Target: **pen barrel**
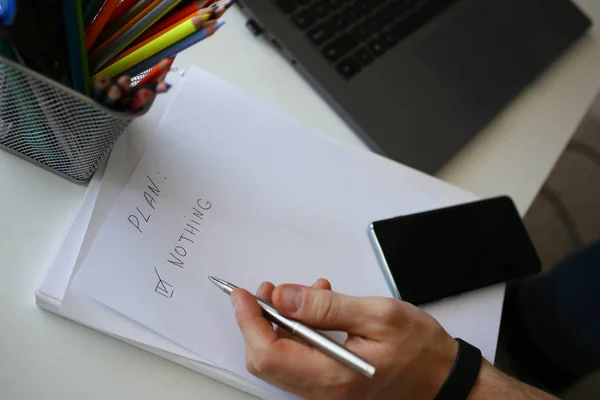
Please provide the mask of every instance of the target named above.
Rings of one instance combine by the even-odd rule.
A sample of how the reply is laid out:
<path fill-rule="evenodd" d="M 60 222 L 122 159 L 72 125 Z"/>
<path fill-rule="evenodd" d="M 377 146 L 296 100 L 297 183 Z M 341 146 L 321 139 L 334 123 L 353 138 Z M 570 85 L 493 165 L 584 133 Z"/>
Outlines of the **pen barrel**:
<path fill-rule="evenodd" d="M 257 298 L 257 301 L 263 310 L 263 313 L 266 319 L 289 331 L 294 335 L 302 339 L 312 346 L 335 359 L 341 363 L 370 378 L 374 376 L 375 370 L 374 366 L 341 345 L 331 339 L 307 326 L 297 321 L 292 320 L 283 316 L 270 304 Z"/>
<path fill-rule="evenodd" d="M 319 350 L 367 377 L 372 378 L 375 372 L 375 367 L 341 345 L 320 333 L 300 323 L 296 323 L 296 325 L 292 331 L 292 334 L 302 339 Z"/>

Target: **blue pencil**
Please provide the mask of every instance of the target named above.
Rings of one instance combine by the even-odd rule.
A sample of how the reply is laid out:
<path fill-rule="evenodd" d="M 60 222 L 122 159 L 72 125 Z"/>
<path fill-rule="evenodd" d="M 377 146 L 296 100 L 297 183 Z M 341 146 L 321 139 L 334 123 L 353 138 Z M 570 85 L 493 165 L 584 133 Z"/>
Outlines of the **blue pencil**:
<path fill-rule="evenodd" d="M 173 57 L 180 52 L 205 39 L 210 36 L 226 22 L 220 22 L 213 26 L 215 27 L 207 31 L 206 27 L 193 34 L 183 39 L 167 48 L 143 61 L 132 67 L 128 70 L 121 74 L 133 77 L 151 68 L 163 59 Z"/>

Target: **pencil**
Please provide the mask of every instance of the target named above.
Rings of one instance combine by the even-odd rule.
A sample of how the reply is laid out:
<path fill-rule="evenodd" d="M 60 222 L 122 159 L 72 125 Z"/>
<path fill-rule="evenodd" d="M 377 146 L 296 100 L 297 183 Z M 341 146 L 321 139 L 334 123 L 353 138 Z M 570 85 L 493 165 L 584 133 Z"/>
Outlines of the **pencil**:
<path fill-rule="evenodd" d="M 114 58 L 108 63 L 111 64 L 116 62 L 120 60 L 144 46 L 166 34 L 171 30 L 183 23 L 190 20 L 195 17 L 201 17 L 202 22 L 208 21 L 211 14 L 210 11 L 203 11 L 207 9 L 203 9 L 186 17 L 182 20 L 166 28 L 152 36 L 141 42 L 136 44 L 129 47 Z"/>
<path fill-rule="evenodd" d="M 110 108 L 115 108 L 115 107 L 121 98 L 123 93 L 120 87 L 116 84 L 112 84 L 109 88 L 107 92 L 106 97 L 104 101 L 104 105 Z"/>
<path fill-rule="evenodd" d="M 121 89 L 122 90 L 124 94 L 125 93 L 130 90 L 131 86 L 131 79 L 130 77 L 126 75 L 121 75 L 117 80 L 117 84 Z"/>
<path fill-rule="evenodd" d="M 86 5 L 84 9 L 84 23 L 86 28 L 91 24 L 100 9 L 103 5 L 106 0 L 89 0 Z"/>
<path fill-rule="evenodd" d="M 110 21 L 114 20 L 120 16 L 125 12 L 135 5 L 138 0 L 122 0 L 118 5 L 116 9 L 115 9 L 110 17 Z"/>
<path fill-rule="evenodd" d="M 208 0 L 198 0 L 200 1 L 195 1 L 166 16 L 155 24 L 134 41 L 133 44 L 137 44 L 160 32 L 178 22 L 200 10 L 211 2 Z"/>
<path fill-rule="evenodd" d="M 167 58 L 160 61 L 145 77 L 141 79 L 138 85 L 145 85 L 145 84 L 158 82 L 163 76 L 167 74 L 172 65 L 173 60 Z"/>
<path fill-rule="evenodd" d="M 213 4 L 207 8 L 201 9 L 189 15 L 169 26 L 140 42 L 141 37 L 135 40 L 131 46 L 121 53 L 110 62 L 111 63 L 118 61 L 151 41 L 156 39 L 182 23 L 197 16 L 201 17 L 203 21 L 206 21 L 220 18 L 231 5 L 233 5 L 236 0 L 225 0 Z"/>
<path fill-rule="evenodd" d="M 111 20 L 105 27 L 99 36 L 97 42 L 102 45 L 126 24 L 135 19 L 136 21 L 140 19 L 145 15 L 144 11 L 148 12 L 151 10 L 146 8 L 156 0 L 138 0 L 132 7 L 125 11 L 120 15 Z M 118 7 L 115 11 L 118 11 Z"/>
<path fill-rule="evenodd" d="M 141 88 L 140 90 L 136 91 L 134 95 L 131 103 L 129 107 L 129 111 L 135 112 L 139 110 L 149 103 L 153 98 L 155 94 L 154 91 L 148 88 Z"/>
<path fill-rule="evenodd" d="M 211 36 L 216 30 L 222 26 L 225 22 L 216 23 L 216 21 L 211 21 L 205 24 L 205 28 L 187 37 L 173 45 L 151 57 L 143 61 L 124 72 L 124 74 L 131 76 L 135 76 L 150 69 L 160 61 L 165 58 L 169 58 L 173 57 L 182 51 L 207 38 Z"/>
<path fill-rule="evenodd" d="M 195 32 L 202 27 L 203 22 L 201 17 L 195 17 L 178 26 L 156 39 L 116 62 L 108 66 L 94 76 L 104 75 L 112 78 L 117 75 L 146 59 L 156 54 Z"/>
<path fill-rule="evenodd" d="M 129 23 L 108 39 L 106 47 L 104 44 L 91 53 L 92 65 L 92 71 L 95 72 L 99 70 L 122 50 L 170 10 L 178 4 L 181 0 L 157 0 L 146 8 L 150 9 L 144 16 L 132 25 Z"/>
<path fill-rule="evenodd" d="M 87 29 L 85 33 L 86 41 L 86 49 L 89 51 L 102 30 L 108 21 L 111 15 L 119 3 L 120 0 L 106 0 L 106 1 L 96 17 Z"/>
<path fill-rule="evenodd" d="M 110 83 L 110 81 L 107 77 L 101 76 L 100 76 L 95 80 L 94 85 L 94 90 L 93 97 L 97 102 L 101 102 L 105 101 L 106 92 L 108 87 Z"/>

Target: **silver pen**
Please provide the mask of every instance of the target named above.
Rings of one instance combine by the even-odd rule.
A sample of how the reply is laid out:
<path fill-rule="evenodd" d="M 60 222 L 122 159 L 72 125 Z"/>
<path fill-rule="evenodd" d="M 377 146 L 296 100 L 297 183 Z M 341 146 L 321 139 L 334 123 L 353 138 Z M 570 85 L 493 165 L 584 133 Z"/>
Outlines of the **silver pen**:
<path fill-rule="evenodd" d="M 300 322 L 287 318 L 279 313 L 273 305 L 258 298 L 256 300 L 262 309 L 265 316 L 268 320 L 287 330 L 296 336 L 302 339 L 322 352 L 332 357 L 343 364 L 351 368 L 367 377 L 372 378 L 375 373 L 375 367 L 344 347 Z M 209 276 L 209 280 L 225 293 L 230 295 L 237 286 L 216 277 Z"/>

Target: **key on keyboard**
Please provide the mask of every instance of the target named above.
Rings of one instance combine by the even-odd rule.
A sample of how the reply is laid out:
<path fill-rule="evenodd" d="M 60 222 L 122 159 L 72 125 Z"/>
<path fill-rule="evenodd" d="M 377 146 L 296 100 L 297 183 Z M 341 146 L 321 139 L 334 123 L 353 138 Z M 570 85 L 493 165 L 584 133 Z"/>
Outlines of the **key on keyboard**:
<path fill-rule="evenodd" d="M 335 67 L 345 79 L 349 79 L 353 77 L 365 67 L 381 57 L 399 42 L 412 34 L 457 0 L 275 0 L 280 9 L 286 14 L 291 15 L 291 19 L 300 30 L 305 31 L 310 42 L 321 49 L 322 54 L 330 61 L 336 63 Z M 365 47 L 359 48 L 361 41 Z"/>

